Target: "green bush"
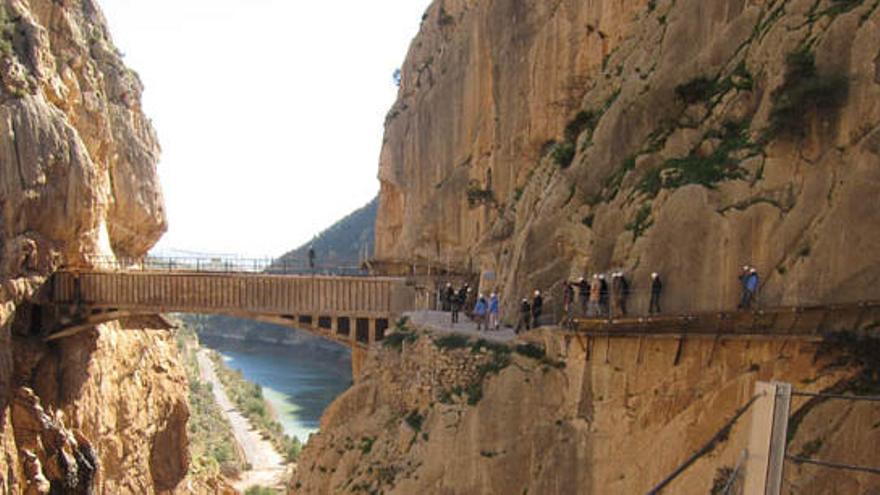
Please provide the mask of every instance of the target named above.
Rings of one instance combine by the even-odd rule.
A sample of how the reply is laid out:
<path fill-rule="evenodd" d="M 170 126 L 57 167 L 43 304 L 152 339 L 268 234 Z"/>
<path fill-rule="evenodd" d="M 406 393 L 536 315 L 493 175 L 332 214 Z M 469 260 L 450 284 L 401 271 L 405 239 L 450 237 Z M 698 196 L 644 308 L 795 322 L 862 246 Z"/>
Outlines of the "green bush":
<path fill-rule="evenodd" d="M 694 149 L 687 157 L 667 160 L 662 166 L 647 171 L 636 189 L 650 197 L 655 197 L 662 188 L 674 189 L 691 184 L 698 184 L 708 188 L 714 188 L 717 183 L 725 180 L 740 179 L 746 176 L 746 171 L 740 167 L 738 162 L 730 156 L 733 152 L 745 149 L 751 154 L 761 153 L 761 144 L 751 142 L 748 137 L 748 125 L 744 122 L 726 121 L 720 130 L 707 132 L 706 137 L 719 138 L 720 142 L 715 150 L 707 156 Z"/>
<path fill-rule="evenodd" d="M 0 5 L 0 54 L 9 55 L 13 53 L 13 38 L 15 27 L 15 23 L 9 19 L 5 6 Z"/>
<path fill-rule="evenodd" d="M 394 349 L 398 351 L 401 351 L 404 343 L 411 344 L 418 340 L 418 334 L 411 330 L 406 329 L 401 331 L 399 329 L 384 338 L 383 345 L 385 348 Z"/>
<path fill-rule="evenodd" d="M 546 356 L 546 352 L 543 348 L 531 343 L 524 344 L 520 344 L 515 347 L 515 352 L 526 357 L 539 360 Z"/>
<path fill-rule="evenodd" d="M 687 104 L 692 104 L 706 101 L 714 95 L 716 91 L 716 82 L 703 76 L 700 76 L 684 84 L 679 85 L 675 87 L 676 96 L 682 101 Z"/>
<path fill-rule="evenodd" d="M 635 217 L 631 222 L 625 225 L 625 230 L 632 232 L 635 240 L 644 235 L 642 234 L 653 225 L 653 221 L 650 217 L 652 211 L 652 207 L 650 203 L 646 203 L 640 208 Z"/>
<path fill-rule="evenodd" d="M 271 488 L 258 486 L 252 486 L 245 491 L 245 495 L 281 495 L 281 492 Z"/>
<path fill-rule="evenodd" d="M 421 431 L 422 425 L 424 421 L 424 417 L 417 411 L 413 410 L 405 417 L 405 421 L 413 430 L 417 432 Z"/>
<path fill-rule="evenodd" d="M 845 77 L 836 75 L 828 76 L 820 75 L 817 70 L 813 53 L 805 46 L 786 56 L 786 68 L 784 83 L 771 94 L 772 106 L 769 121 L 768 136 L 772 138 L 785 136 L 801 137 L 805 134 L 806 117 L 815 112 L 825 114 L 836 109 L 845 101 L 848 91 L 848 82 Z"/>
<path fill-rule="evenodd" d="M 492 190 L 480 188 L 478 184 L 473 182 L 468 186 L 467 193 L 467 198 L 469 206 L 473 208 L 481 204 L 491 204 L 495 203 L 495 198 Z"/>
<path fill-rule="evenodd" d="M 460 334 L 449 334 L 433 340 L 437 348 L 444 349 L 458 349 L 468 347 L 469 343 L 468 337 Z"/>
<path fill-rule="evenodd" d="M 563 142 L 555 144 L 551 153 L 551 157 L 556 164 L 562 169 L 568 168 L 571 164 L 574 158 L 576 152 L 576 148 L 574 143 L 570 141 L 563 141 Z"/>
<path fill-rule="evenodd" d="M 580 111 L 566 126 L 564 134 L 566 140 L 573 143 L 576 142 L 583 131 L 588 129 L 591 131 L 594 129 L 602 115 L 592 110 Z"/>

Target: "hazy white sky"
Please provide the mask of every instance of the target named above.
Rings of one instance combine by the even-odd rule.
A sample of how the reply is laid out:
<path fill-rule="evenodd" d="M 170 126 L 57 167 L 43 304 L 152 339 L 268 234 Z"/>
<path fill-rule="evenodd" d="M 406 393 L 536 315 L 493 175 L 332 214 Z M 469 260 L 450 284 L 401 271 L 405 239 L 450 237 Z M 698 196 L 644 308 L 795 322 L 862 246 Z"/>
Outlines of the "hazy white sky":
<path fill-rule="evenodd" d="M 159 171 L 163 185 L 170 226 L 156 251 L 173 249 L 258 256 L 283 254 L 370 200 L 378 192 L 377 168 L 385 115 L 397 95 L 391 74 L 401 65 L 430 0 L 148 0 L 102 0 L 115 44 L 124 52 L 127 65 L 138 72 L 145 85 L 144 108 L 158 132 L 163 150 Z"/>

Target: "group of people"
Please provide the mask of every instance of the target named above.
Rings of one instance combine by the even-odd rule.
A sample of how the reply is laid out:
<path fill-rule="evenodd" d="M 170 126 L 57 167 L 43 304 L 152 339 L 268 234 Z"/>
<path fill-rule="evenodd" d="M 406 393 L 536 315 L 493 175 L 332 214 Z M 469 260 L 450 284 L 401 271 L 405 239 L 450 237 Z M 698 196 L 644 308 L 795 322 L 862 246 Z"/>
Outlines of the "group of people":
<path fill-rule="evenodd" d="M 607 275 L 600 273 L 593 274 L 589 282 L 585 276 L 575 281 L 566 281 L 563 285 L 563 324 L 574 322 L 575 310 L 579 307 L 580 316 L 598 318 L 618 318 L 628 315 L 627 301 L 632 293 L 630 282 L 623 271 L 615 271 Z M 494 292 L 487 298 L 481 293 L 472 299 L 474 291 L 466 283 L 456 291 L 449 282 L 441 293 L 441 302 L 443 311 L 451 312 L 451 322 L 455 325 L 459 320 L 459 314 L 463 311 L 470 315 L 477 324 L 478 330 L 497 330 L 500 326 L 500 304 L 498 294 Z M 520 304 L 519 318 L 515 329 L 517 333 L 539 326 L 544 307 L 543 293 L 535 288 L 532 299 L 523 298 Z M 738 309 L 751 309 L 760 285 L 759 275 L 756 268 L 745 264 L 739 277 L 742 291 Z M 652 272 L 650 284 L 650 297 L 648 313 L 654 315 L 662 313 L 660 301 L 663 290 L 663 282 L 659 273 Z"/>
<path fill-rule="evenodd" d="M 566 320 L 573 318 L 576 306 L 579 298 L 581 315 L 589 317 L 609 317 L 613 315 L 618 317 L 627 315 L 627 302 L 631 292 L 630 283 L 623 271 L 615 271 L 610 274 L 610 284 L 606 274 L 594 274 L 589 282 L 585 277 L 581 277 L 576 281 L 565 281 L 563 291 L 563 308 Z M 657 314 L 661 312 L 660 305 L 660 298 L 663 286 L 659 273 L 655 272 L 651 274 L 651 297 L 649 307 L 649 314 Z"/>
<path fill-rule="evenodd" d="M 528 298 L 523 298 L 520 305 L 520 315 L 514 332 L 518 333 L 523 330 L 528 330 L 532 328 L 536 328 L 540 324 L 539 320 L 543 312 L 543 296 L 540 290 L 535 289 L 531 303 Z"/>
<path fill-rule="evenodd" d="M 466 282 L 457 290 L 448 282 L 441 294 L 441 306 L 443 311 L 451 313 L 451 321 L 453 325 L 459 321 L 461 311 L 467 313 L 477 324 L 477 330 L 498 330 L 500 326 L 500 303 L 498 293 L 492 292 L 488 299 L 481 293 L 472 299 L 473 290 Z"/>

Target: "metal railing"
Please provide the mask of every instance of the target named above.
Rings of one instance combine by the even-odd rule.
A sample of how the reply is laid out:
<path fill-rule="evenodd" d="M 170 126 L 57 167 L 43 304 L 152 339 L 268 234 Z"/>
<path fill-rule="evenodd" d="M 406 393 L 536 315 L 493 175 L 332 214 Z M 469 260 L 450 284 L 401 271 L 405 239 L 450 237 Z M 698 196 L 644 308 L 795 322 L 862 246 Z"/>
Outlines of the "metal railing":
<path fill-rule="evenodd" d="M 321 263 L 316 260 L 313 264 L 306 258 L 294 258 L 290 257 L 274 258 L 216 257 L 163 257 L 149 256 L 142 258 L 122 258 L 111 256 L 88 256 L 82 266 L 69 266 L 63 268 L 71 271 L 86 270 L 109 271 L 180 272 L 213 273 L 227 273 L 289 275 L 321 275 L 364 276 L 368 275 L 366 267 L 355 260 L 337 260 Z"/>

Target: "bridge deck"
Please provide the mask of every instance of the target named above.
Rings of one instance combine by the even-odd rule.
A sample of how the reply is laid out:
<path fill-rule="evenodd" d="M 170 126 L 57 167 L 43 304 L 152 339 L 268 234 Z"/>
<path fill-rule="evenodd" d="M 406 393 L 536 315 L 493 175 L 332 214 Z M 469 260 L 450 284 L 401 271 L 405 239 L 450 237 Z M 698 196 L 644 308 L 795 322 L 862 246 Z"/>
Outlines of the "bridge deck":
<path fill-rule="evenodd" d="M 381 339 L 391 320 L 414 305 L 414 294 L 404 279 L 384 277 L 363 277 L 194 272 L 176 271 L 96 272 L 57 272 L 53 278 L 49 298 L 52 305 L 79 309 L 79 326 L 135 314 L 182 313 L 224 314 L 249 318 L 312 330 L 348 345 L 365 344 Z"/>

